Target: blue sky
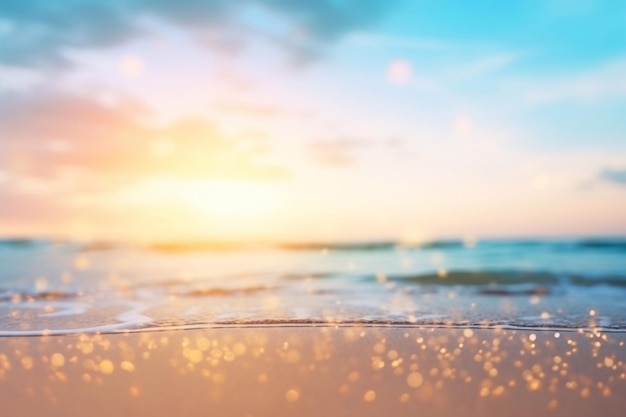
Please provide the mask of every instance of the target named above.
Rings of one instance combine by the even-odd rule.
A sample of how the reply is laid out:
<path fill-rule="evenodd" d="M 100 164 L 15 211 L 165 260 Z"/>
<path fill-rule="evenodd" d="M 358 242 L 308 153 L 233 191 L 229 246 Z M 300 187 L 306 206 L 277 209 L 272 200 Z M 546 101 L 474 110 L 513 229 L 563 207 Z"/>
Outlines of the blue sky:
<path fill-rule="evenodd" d="M 461 1 L 304 0 L 180 1 L 8 1 L 0 3 L 0 231 L 4 235 L 67 235 L 80 237 L 323 240 L 396 238 L 412 240 L 436 236 L 626 234 L 626 116 L 626 3 L 619 1 L 527 1 L 523 2 Z"/>

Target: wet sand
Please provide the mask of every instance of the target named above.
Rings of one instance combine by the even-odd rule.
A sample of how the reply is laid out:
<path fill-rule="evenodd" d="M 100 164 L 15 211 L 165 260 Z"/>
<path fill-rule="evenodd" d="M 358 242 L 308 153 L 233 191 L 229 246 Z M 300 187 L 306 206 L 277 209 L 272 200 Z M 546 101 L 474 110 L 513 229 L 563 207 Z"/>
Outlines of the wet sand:
<path fill-rule="evenodd" d="M 121 334 L 0 338 L 0 400 L 4 416 L 191 416 L 206 415 L 229 416 L 411 416 L 416 415 L 461 416 L 526 416 L 530 415 L 577 416 L 622 416 L 626 405 L 626 333 L 581 332 L 577 331 L 432 328 L 381 326 L 368 327 L 350 326 L 275 326 L 271 327 L 231 327 L 195 330 L 176 330 Z"/>

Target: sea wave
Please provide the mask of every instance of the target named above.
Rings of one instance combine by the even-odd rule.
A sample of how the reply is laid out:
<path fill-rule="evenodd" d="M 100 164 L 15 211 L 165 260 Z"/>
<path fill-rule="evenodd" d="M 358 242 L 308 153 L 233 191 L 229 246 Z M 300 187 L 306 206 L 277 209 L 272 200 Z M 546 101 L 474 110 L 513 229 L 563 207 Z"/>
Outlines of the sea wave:
<path fill-rule="evenodd" d="M 590 287 L 595 286 L 626 287 L 626 275 L 588 275 L 560 273 L 555 273 L 547 271 L 532 271 L 505 270 L 501 271 L 450 271 L 412 275 L 387 276 L 386 280 L 400 283 L 420 285 L 465 286 L 515 286 L 527 284 L 538 284 L 544 286 L 567 285 Z M 380 280 L 379 276 L 370 276 L 370 280 Z"/>
<path fill-rule="evenodd" d="M 50 239 L 4 239 L 0 244 L 0 335 L 35 335 L 68 333 L 136 331 L 212 326 L 295 325 L 321 325 L 510 326 L 545 328 L 594 328 L 626 330 L 626 317 L 623 300 L 626 295 L 626 257 L 623 252 L 625 239 L 593 239 L 557 240 L 438 240 L 415 245 L 392 241 L 299 243 L 278 245 L 258 244 L 250 245 L 188 242 L 143 244 L 97 241 L 66 241 Z"/>
<path fill-rule="evenodd" d="M 626 237 L 614 237 L 612 238 L 550 239 L 444 239 L 416 242 L 398 241 L 394 240 L 339 242 L 334 241 L 322 242 L 287 242 L 279 243 L 257 242 L 201 241 L 161 241 L 150 243 L 140 243 L 113 241 L 76 241 L 60 239 L 34 238 L 0 238 L 0 247 L 19 249 L 41 246 L 62 244 L 74 247 L 76 251 L 85 252 L 95 252 L 122 249 L 142 249 L 162 253 L 211 252 L 216 252 L 265 249 L 275 249 L 289 251 L 383 251 L 401 249 L 442 250 L 510 248 L 537 248 L 560 251 L 583 251 L 587 250 L 600 251 L 626 251 Z"/>
<path fill-rule="evenodd" d="M 593 249 L 611 250 L 626 251 L 626 239 L 585 239 L 578 242 L 578 246 L 582 248 Z"/>

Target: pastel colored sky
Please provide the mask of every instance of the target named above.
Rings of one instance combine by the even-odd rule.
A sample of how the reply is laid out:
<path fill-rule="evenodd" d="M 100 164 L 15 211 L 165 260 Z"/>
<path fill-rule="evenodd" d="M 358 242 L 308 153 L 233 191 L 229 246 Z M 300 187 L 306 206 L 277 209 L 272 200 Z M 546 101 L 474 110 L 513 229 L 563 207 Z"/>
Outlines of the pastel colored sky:
<path fill-rule="evenodd" d="M 112 239 L 299 240 L 421 239 L 446 236 L 553 236 L 626 234 L 626 1 L 545 0 L 512 2 L 404 0 L 178 0 L 3 0 L 0 4 L 0 235 Z"/>

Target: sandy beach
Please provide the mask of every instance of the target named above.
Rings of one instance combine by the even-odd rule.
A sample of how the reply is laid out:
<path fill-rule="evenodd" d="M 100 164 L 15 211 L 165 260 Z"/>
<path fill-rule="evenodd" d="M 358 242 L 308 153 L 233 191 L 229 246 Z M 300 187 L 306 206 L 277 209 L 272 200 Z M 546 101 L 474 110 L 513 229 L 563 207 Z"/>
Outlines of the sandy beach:
<path fill-rule="evenodd" d="M 114 334 L 31 337 L 8 337 L 0 339 L 0 397 L 4 412 L 11 416 L 172 416 L 195 416 L 205 414 L 225 416 L 380 416 L 384 415 L 495 416 L 551 415 L 556 416 L 621 416 L 626 402 L 626 334 L 589 331 L 520 330 L 383 326 L 334 326 L 256 327 L 252 326 Z"/>

